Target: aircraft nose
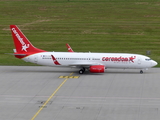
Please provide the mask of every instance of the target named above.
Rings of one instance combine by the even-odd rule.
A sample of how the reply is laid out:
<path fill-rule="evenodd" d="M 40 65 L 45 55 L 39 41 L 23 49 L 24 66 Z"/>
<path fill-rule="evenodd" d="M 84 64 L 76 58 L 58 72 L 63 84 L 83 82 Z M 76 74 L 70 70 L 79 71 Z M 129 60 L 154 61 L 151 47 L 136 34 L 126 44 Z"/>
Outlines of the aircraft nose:
<path fill-rule="evenodd" d="M 153 60 L 152 62 L 152 66 L 156 66 L 158 63 L 157 62 Z"/>

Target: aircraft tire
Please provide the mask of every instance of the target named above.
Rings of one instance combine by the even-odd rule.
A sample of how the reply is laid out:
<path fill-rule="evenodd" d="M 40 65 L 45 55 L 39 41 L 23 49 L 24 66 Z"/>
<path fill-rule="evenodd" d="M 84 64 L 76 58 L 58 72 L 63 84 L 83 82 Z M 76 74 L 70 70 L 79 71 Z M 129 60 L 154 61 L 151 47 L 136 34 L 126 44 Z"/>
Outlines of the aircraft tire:
<path fill-rule="evenodd" d="M 79 71 L 79 74 L 83 74 L 84 72 L 83 68 L 82 70 L 81 68 Z"/>
<path fill-rule="evenodd" d="M 140 74 L 143 74 L 143 70 L 140 70 Z"/>

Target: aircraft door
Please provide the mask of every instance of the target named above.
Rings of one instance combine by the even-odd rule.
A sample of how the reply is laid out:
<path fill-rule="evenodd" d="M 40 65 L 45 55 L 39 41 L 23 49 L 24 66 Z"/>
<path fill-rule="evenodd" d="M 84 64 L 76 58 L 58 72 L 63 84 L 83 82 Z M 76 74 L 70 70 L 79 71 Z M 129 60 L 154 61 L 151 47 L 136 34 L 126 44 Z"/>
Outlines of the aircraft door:
<path fill-rule="evenodd" d="M 139 66 L 141 63 L 141 58 L 139 56 L 138 61 Z"/>
<path fill-rule="evenodd" d="M 37 63 L 38 61 L 38 55 L 34 55 L 34 62 Z"/>

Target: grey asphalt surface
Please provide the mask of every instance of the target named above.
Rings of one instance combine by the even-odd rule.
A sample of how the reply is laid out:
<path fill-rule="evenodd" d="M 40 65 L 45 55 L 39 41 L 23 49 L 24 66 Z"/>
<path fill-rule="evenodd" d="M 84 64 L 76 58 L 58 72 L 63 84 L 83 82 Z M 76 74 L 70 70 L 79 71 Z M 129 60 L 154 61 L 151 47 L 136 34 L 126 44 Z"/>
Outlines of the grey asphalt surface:
<path fill-rule="evenodd" d="M 142 74 L 139 73 L 139 70 L 133 69 L 129 70 L 117 69 L 109 69 L 104 73 L 99 74 L 95 74 L 87 72 L 82 75 L 78 74 L 78 70 L 67 68 L 61 68 L 38 66 L 0 66 L 0 120 L 27 120 L 31 119 L 40 120 L 160 120 L 160 68 L 151 68 L 147 71 Z M 58 87 L 61 85 L 60 89 Z M 43 104 L 48 103 L 45 105 Z"/>

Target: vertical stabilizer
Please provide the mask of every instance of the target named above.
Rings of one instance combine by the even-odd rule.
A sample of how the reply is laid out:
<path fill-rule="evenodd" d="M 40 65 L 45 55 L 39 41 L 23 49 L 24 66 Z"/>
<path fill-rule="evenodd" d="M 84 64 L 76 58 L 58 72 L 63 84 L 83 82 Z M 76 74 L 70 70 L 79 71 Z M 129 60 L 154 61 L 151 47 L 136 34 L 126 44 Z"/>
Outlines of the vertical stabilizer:
<path fill-rule="evenodd" d="M 19 54 L 27 54 L 25 55 L 29 54 L 32 54 L 41 52 L 45 52 L 46 51 L 37 48 L 33 46 L 30 42 L 21 31 L 16 25 L 10 25 L 10 30 L 11 28 L 12 36 L 14 41 L 15 49 L 16 47 L 16 51 L 15 55 L 16 53 Z"/>

